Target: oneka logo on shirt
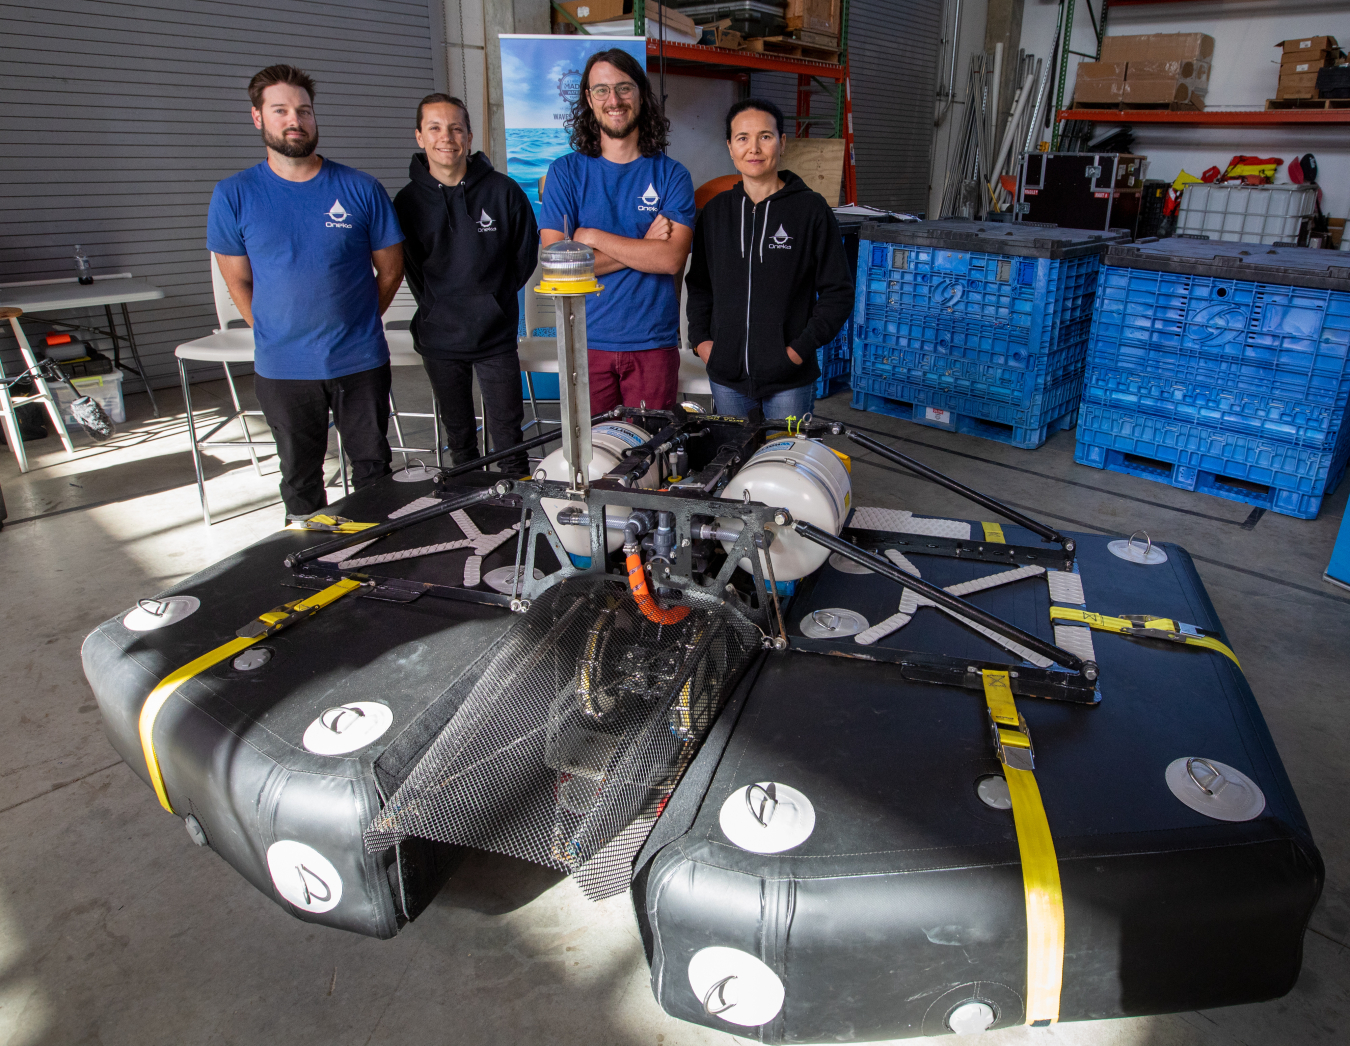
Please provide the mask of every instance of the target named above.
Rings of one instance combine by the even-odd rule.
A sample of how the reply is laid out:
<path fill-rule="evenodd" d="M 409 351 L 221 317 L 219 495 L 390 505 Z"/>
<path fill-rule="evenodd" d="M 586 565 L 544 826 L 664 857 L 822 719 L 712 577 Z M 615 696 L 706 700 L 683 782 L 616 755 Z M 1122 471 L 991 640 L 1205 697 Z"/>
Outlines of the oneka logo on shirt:
<path fill-rule="evenodd" d="M 780 249 L 792 249 L 789 241 L 793 238 L 786 231 L 781 222 L 779 228 L 770 238 L 769 247 Z"/>
<path fill-rule="evenodd" d="M 497 227 L 494 219 L 486 213 L 485 209 L 480 209 L 480 218 L 477 222 L 479 232 L 496 231 Z"/>
<path fill-rule="evenodd" d="M 354 227 L 345 220 L 350 217 L 350 214 L 336 198 L 330 210 L 326 214 L 330 220 L 325 223 L 326 227 L 333 228 L 339 228 L 350 229 Z"/>
<path fill-rule="evenodd" d="M 641 202 L 637 208 L 641 211 L 656 211 L 660 200 L 660 196 L 655 189 L 653 183 L 649 183 L 647 190 L 640 196 Z"/>

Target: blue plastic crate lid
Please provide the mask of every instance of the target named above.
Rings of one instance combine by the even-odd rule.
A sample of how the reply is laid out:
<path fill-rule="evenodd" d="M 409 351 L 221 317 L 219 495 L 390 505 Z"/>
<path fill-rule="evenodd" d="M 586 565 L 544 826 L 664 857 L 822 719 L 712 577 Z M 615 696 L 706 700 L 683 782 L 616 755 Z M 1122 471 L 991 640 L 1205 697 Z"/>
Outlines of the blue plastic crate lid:
<path fill-rule="evenodd" d="M 1109 231 L 1072 229 L 1029 223 L 980 222 L 964 219 L 942 219 L 929 221 L 887 225 L 868 223 L 863 226 L 861 235 L 864 240 L 935 248 L 1057 260 L 1102 253 L 1109 245 L 1129 242 L 1129 234 L 1122 230 Z"/>
<path fill-rule="evenodd" d="M 1350 264 L 1341 253 L 1329 250 L 1292 247 L 1276 247 L 1258 243 L 1201 240 L 1178 237 L 1127 245 L 1111 245 L 1103 259 L 1104 265 L 1191 275 L 1338 291 L 1350 291 Z"/>

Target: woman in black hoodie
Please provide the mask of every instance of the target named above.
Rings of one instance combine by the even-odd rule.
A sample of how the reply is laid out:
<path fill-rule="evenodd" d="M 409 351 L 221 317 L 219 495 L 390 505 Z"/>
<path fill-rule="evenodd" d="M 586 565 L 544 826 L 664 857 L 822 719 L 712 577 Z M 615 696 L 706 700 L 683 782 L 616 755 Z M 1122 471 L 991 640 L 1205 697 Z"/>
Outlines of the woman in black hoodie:
<path fill-rule="evenodd" d="M 434 389 L 453 464 L 462 464 L 479 456 L 471 387 L 476 370 L 487 416 L 486 423 L 494 451 L 520 444 L 523 409 L 517 342 L 519 315 L 517 292 L 530 281 L 537 262 L 538 229 L 529 200 L 514 180 L 496 170 L 481 152 L 473 153 L 468 113 L 461 100 L 434 93 L 418 104 L 416 137 L 426 152 L 412 155 L 409 182 L 393 200 L 404 234 L 405 277 L 419 306 L 410 329 Z M 523 475 L 528 466 L 523 450 L 517 459 L 506 459 L 499 466 L 504 473 Z"/>
<path fill-rule="evenodd" d="M 726 118 L 728 149 L 743 182 L 711 199 L 699 217 L 694 234 L 687 312 L 690 342 L 707 367 L 717 413 L 747 417 L 756 410 L 765 418 L 801 417 L 813 408 L 815 383 L 820 375 L 816 350 L 835 336 L 853 309 L 854 282 L 831 206 L 793 173 L 777 169 L 785 137 L 782 112 L 771 102 L 749 98 L 731 107 Z"/>

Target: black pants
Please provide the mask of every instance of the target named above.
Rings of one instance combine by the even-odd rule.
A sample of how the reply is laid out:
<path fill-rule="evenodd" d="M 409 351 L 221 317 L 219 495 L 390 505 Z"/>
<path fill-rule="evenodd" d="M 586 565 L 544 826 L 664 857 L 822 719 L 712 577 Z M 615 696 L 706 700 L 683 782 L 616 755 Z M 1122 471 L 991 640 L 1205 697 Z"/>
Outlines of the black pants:
<path fill-rule="evenodd" d="M 310 515 L 326 505 L 323 465 L 328 443 L 328 416 L 330 408 L 349 461 L 353 486 L 358 489 L 391 472 L 391 454 L 387 438 L 391 375 L 388 363 L 379 367 L 333 379 L 321 380 L 270 379 L 255 374 L 254 390 L 276 443 L 281 466 L 281 495 L 288 515 Z"/>
<path fill-rule="evenodd" d="M 445 429 L 452 465 L 464 464 L 479 457 L 474 405 L 472 398 L 472 379 L 476 372 L 484 403 L 487 430 L 494 453 L 522 443 L 523 402 L 519 360 L 516 352 L 512 350 L 472 362 L 424 357 L 424 364 L 438 403 L 440 418 Z M 518 458 L 507 458 L 497 466 L 503 473 L 514 476 L 524 475 L 528 467 L 526 455 L 523 451 Z"/>

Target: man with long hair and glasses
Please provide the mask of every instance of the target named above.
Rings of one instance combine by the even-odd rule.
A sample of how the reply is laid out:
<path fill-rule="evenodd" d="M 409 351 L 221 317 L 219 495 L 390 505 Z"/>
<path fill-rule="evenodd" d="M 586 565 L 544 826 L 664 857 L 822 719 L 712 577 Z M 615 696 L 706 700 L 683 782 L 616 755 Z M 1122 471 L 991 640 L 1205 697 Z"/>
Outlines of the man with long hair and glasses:
<path fill-rule="evenodd" d="M 391 472 L 387 431 L 390 383 L 389 354 L 381 320 L 403 278 L 403 233 L 386 191 L 374 177 L 320 156 L 314 105 L 315 83 L 305 72 L 288 65 L 273 65 L 255 74 L 248 87 L 253 121 L 266 147 L 266 160 L 216 184 L 207 219 L 207 249 L 214 253 L 233 301 L 255 333 L 255 392 L 277 445 L 281 469 L 281 492 L 288 521 L 308 518 L 327 504 L 323 471 L 331 411 L 351 463 L 353 483 L 358 489 Z"/>
<path fill-rule="evenodd" d="M 543 246 L 563 239 L 565 230 L 595 251 L 597 273 L 606 289 L 588 303 L 589 381 L 593 414 L 621 405 L 665 410 L 676 403 L 679 362 L 679 310 L 676 280 L 683 272 L 690 248 L 695 210 L 692 181 L 686 168 L 666 155 L 669 124 L 641 66 L 628 52 L 616 48 L 594 54 L 586 64 L 570 121 L 572 153 L 552 162 L 545 183 L 540 224 Z"/>

